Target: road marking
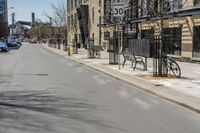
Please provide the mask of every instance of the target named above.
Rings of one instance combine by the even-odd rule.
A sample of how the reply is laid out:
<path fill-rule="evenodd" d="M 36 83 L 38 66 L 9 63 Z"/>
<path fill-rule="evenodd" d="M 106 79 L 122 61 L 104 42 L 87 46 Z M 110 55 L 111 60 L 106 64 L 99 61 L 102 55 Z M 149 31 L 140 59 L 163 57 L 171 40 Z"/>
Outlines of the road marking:
<path fill-rule="evenodd" d="M 67 65 L 69 66 L 73 66 L 73 63 L 68 62 Z"/>
<path fill-rule="evenodd" d="M 106 80 L 99 76 L 100 75 L 95 75 L 93 78 L 100 84 L 108 84 L 106 83 L 110 82 L 110 80 Z"/>
<path fill-rule="evenodd" d="M 68 60 L 62 59 L 60 59 L 60 62 L 66 63 L 67 61 Z"/>
<path fill-rule="evenodd" d="M 120 87 L 121 91 L 120 89 L 119 94 L 121 97 L 126 99 L 130 97 L 130 95 L 127 90 L 128 89 L 124 87 Z"/>
<path fill-rule="evenodd" d="M 143 100 L 140 99 L 136 97 L 134 98 L 133 99 L 134 104 L 135 103 L 144 109 L 148 109 L 151 108 L 152 105 L 148 103 Z"/>
<path fill-rule="evenodd" d="M 200 80 L 192 80 L 193 83 L 200 83 Z"/>
<path fill-rule="evenodd" d="M 195 73 L 200 73 L 199 71 L 192 71 Z"/>
<path fill-rule="evenodd" d="M 76 68 L 76 72 L 79 73 L 83 72 L 83 69 L 81 68 Z"/>

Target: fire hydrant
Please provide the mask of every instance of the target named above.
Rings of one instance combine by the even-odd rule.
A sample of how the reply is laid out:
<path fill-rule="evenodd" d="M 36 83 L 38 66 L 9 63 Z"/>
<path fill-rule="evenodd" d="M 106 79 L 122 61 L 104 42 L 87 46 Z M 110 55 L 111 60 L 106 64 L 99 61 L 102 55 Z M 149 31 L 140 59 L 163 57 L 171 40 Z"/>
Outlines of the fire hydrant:
<path fill-rule="evenodd" d="M 71 52 L 70 47 L 67 48 L 68 54 L 68 56 L 71 56 Z"/>

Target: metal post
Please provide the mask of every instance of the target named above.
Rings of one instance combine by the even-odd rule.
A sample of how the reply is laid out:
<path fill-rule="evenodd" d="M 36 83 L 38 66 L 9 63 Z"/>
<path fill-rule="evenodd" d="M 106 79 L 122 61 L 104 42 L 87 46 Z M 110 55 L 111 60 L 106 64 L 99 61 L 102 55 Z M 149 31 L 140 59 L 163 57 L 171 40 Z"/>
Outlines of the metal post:
<path fill-rule="evenodd" d="M 159 76 L 162 76 L 163 74 L 162 69 L 163 55 L 163 0 L 160 0 L 160 21 L 161 25 L 160 30 L 161 33 L 160 34 L 161 37 L 160 38 L 161 41 L 160 42 L 159 57 L 159 69 L 158 70 Z"/>
<path fill-rule="evenodd" d="M 101 45 L 101 40 L 102 36 L 101 33 L 102 35 L 101 31 L 102 33 L 101 24 L 101 15 L 99 18 L 99 45 Z"/>
<path fill-rule="evenodd" d="M 11 36 L 14 37 L 14 29 L 15 17 L 15 13 L 12 13 L 12 24 L 11 31 L 12 29 L 11 34 Z"/>
<path fill-rule="evenodd" d="M 118 59 L 119 67 L 119 71 L 121 69 L 120 62 L 120 43 L 121 45 L 120 40 L 120 36 L 121 38 L 120 33 L 120 22 L 118 25 Z"/>

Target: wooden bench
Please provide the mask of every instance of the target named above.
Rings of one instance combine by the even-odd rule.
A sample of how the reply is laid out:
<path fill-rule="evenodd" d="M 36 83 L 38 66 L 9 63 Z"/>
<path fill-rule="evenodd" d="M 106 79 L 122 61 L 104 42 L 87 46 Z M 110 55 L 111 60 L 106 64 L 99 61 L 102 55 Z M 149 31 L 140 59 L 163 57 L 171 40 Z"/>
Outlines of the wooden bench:
<path fill-rule="evenodd" d="M 126 51 L 122 52 L 124 59 L 124 61 L 122 66 L 123 68 L 127 60 L 131 61 L 133 69 L 134 71 L 138 63 L 141 63 L 143 66 L 143 70 L 145 70 L 145 62 L 144 62 L 142 57 L 136 57 L 134 53 L 135 52 L 129 52 L 128 50 L 124 50 Z M 133 61 L 135 63 L 133 68 Z"/>

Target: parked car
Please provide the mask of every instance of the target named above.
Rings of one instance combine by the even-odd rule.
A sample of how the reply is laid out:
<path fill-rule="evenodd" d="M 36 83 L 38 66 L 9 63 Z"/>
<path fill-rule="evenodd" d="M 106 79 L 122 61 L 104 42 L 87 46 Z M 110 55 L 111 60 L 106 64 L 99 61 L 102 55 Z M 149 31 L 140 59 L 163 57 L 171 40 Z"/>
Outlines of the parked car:
<path fill-rule="evenodd" d="M 15 39 L 16 43 L 21 46 L 22 44 L 22 43 L 21 39 Z"/>
<path fill-rule="evenodd" d="M 6 42 L 8 47 L 19 47 L 22 46 L 18 43 L 17 42 L 15 39 L 8 39 L 7 42 Z"/>
<path fill-rule="evenodd" d="M 6 42 L 2 41 L 0 41 L 0 47 L 1 51 L 6 52 L 10 51 L 9 50 L 6 44 Z"/>

